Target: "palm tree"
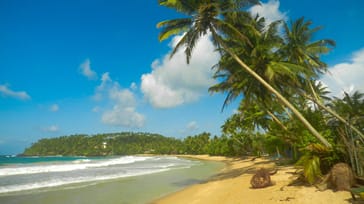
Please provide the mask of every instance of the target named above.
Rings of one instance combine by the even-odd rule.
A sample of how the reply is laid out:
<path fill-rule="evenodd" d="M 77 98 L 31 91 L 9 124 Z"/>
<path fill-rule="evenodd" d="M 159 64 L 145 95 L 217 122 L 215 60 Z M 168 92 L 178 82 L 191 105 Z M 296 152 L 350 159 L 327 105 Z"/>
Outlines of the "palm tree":
<path fill-rule="evenodd" d="M 359 131 L 364 129 L 364 93 L 358 92 L 360 91 L 356 91 L 351 95 L 347 94 L 345 91 L 343 100 L 335 97 L 335 98 L 331 105 L 338 113 L 343 116 L 348 123 L 358 127 Z"/>
<path fill-rule="evenodd" d="M 310 75 L 306 75 L 305 78 L 306 80 L 311 79 L 317 79 L 319 75 L 325 73 L 327 70 L 327 65 L 320 60 L 320 55 L 328 53 L 335 45 L 335 41 L 328 39 L 323 39 L 312 42 L 313 34 L 321 29 L 321 27 L 316 27 L 311 29 L 312 21 L 305 21 L 304 17 L 302 17 L 297 20 L 290 23 L 289 26 L 285 21 L 283 25 L 284 29 L 284 37 L 285 43 L 281 50 L 283 55 L 286 56 L 288 61 L 301 65 L 304 65 L 309 71 Z"/>
<path fill-rule="evenodd" d="M 342 116 L 347 123 L 341 124 L 337 122 L 337 117 L 331 119 L 329 122 L 334 128 L 341 139 L 341 141 L 345 146 L 347 154 L 350 160 L 350 162 L 355 172 L 359 176 L 364 176 L 364 151 L 363 147 L 364 141 L 360 134 L 356 135 L 350 130 L 354 130 L 353 128 L 349 129 L 347 124 L 354 126 L 359 130 L 363 131 L 364 127 L 364 94 L 357 91 L 350 95 L 346 92 L 343 99 L 336 98 L 331 102 L 330 106 L 338 113 Z"/>
<path fill-rule="evenodd" d="M 193 48 L 201 36 L 211 33 L 213 43 L 222 51 L 227 53 L 249 74 L 261 83 L 267 89 L 277 97 L 284 105 L 288 107 L 316 138 L 326 146 L 331 148 L 331 144 L 323 137 L 317 131 L 290 102 L 268 83 L 258 74 L 242 61 L 224 42 L 223 37 L 228 36 L 234 39 L 245 41 L 246 43 L 250 44 L 249 40 L 234 27 L 231 24 L 224 21 L 224 16 L 239 13 L 242 6 L 252 5 L 259 2 L 255 0 L 204 0 L 197 1 L 189 0 L 159 0 L 160 5 L 175 9 L 180 12 L 191 17 L 164 21 L 157 24 L 157 27 L 162 29 L 159 36 L 159 40 L 164 40 L 173 35 L 186 32 L 185 33 L 174 49 L 171 56 L 182 46 L 186 46 L 185 51 L 188 64 L 191 57 Z"/>
<path fill-rule="evenodd" d="M 283 56 L 288 56 L 288 60 L 297 64 L 300 64 L 307 68 L 310 74 L 302 77 L 301 82 L 306 89 L 300 92 L 304 97 L 310 100 L 323 109 L 355 131 L 358 135 L 364 139 L 364 134 L 333 110 L 328 107 L 324 106 L 321 99 L 322 95 L 315 92 L 320 91 L 321 84 L 317 82 L 319 75 L 327 72 L 327 65 L 320 60 L 320 55 L 328 53 L 331 47 L 335 46 L 335 41 L 328 39 L 319 40 L 311 42 L 312 37 L 314 33 L 322 28 L 318 27 L 311 29 L 309 28 L 312 23 L 311 21 L 305 21 L 303 17 L 290 23 L 290 27 L 287 23 L 284 23 L 284 32 L 285 44 L 281 49 Z"/>
<path fill-rule="evenodd" d="M 364 140 L 364 134 L 362 133 L 363 129 L 357 128 L 352 122 L 348 120 L 349 118 L 344 119 L 346 118 L 342 117 L 347 113 L 343 112 L 339 114 L 335 111 L 330 104 L 327 106 L 321 101 L 323 100 L 330 101 L 327 97 L 322 94 L 322 84 L 319 83 L 315 85 L 311 85 L 314 83 L 309 83 L 309 84 L 311 91 L 312 89 L 311 93 L 315 96 L 311 96 L 307 94 L 303 93 L 302 93 L 305 98 L 315 103 L 316 105 L 330 114 L 338 120 L 346 125 L 351 129 L 359 136 L 361 140 Z M 346 98 L 345 96 L 344 100 L 350 98 L 350 96 L 349 98 L 346 92 Z M 336 102 L 341 100 L 337 98 L 336 97 Z M 343 116 L 339 115 L 341 114 L 345 114 Z"/>

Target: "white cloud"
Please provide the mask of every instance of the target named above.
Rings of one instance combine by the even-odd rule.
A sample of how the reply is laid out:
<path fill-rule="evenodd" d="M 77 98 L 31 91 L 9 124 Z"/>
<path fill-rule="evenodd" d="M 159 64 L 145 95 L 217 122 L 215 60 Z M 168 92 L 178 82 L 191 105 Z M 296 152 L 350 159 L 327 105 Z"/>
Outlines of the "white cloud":
<path fill-rule="evenodd" d="M 17 91 L 11 90 L 7 84 L 3 84 L 5 85 L 0 85 L 0 93 L 3 97 L 7 97 L 14 98 L 22 100 L 27 100 L 31 98 L 25 91 Z"/>
<path fill-rule="evenodd" d="M 102 117 L 101 119 L 103 123 L 115 126 L 130 127 L 140 127 L 144 126 L 145 120 L 145 116 L 140 113 L 136 111 L 137 102 L 134 93 L 129 89 L 122 89 L 118 83 L 113 81 L 109 75 L 109 73 L 103 73 L 101 80 L 101 84 L 96 88 L 96 92 L 94 98 L 99 100 L 106 99 L 112 104 L 112 108 L 107 109 L 102 113 Z M 93 111 L 98 112 L 100 111 L 100 107 L 95 107 Z"/>
<path fill-rule="evenodd" d="M 56 125 L 52 125 L 47 127 L 42 128 L 43 131 L 46 132 L 58 132 L 60 130 L 58 126 Z"/>
<path fill-rule="evenodd" d="M 136 91 L 138 87 L 136 83 L 134 82 L 132 82 L 131 86 L 130 84 L 130 89 L 134 91 L 135 89 Z"/>
<path fill-rule="evenodd" d="M 152 72 L 147 74 L 143 74 L 141 78 L 141 89 L 145 97 L 154 107 L 161 108 L 169 108 L 198 100 L 204 93 L 207 93 L 207 89 L 215 83 L 212 77 L 213 72 L 210 68 L 217 63 L 220 56 L 217 52 L 214 52 L 215 48 L 208 36 L 203 36 L 195 46 L 189 66 L 186 62 L 186 58 L 183 47 L 170 60 L 170 53 L 166 54 L 161 60 L 157 59 L 152 64 Z M 170 43 L 171 50 L 181 37 L 182 36 L 175 36 Z"/>
<path fill-rule="evenodd" d="M 89 59 L 86 59 L 80 66 L 80 70 L 83 76 L 84 75 L 86 77 L 91 80 L 96 79 L 97 79 L 97 75 L 96 72 L 91 69 L 91 63 Z"/>
<path fill-rule="evenodd" d="M 360 90 L 358 91 L 364 92 L 364 47 L 362 49 L 354 53 L 349 61 L 343 63 L 337 64 L 329 68 L 329 73 L 325 74 L 321 79 L 321 80 L 328 88 L 332 95 L 337 97 L 341 97 L 344 91 L 349 93 L 352 91 Z"/>
<path fill-rule="evenodd" d="M 56 112 L 59 111 L 59 107 L 58 104 L 52 104 L 54 105 L 50 106 L 49 110 L 52 112 Z"/>
<path fill-rule="evenodd" d="M 249 10 L 252 15 L 255 16 L 258 14 L 259 16 L 264 17 L 266 21 L 266 25 L 268 25 L 274 21 L 281 20 L 285 20 L 288 18 L 287 17 L 286 13 L 283 13 L 279 10 L 280 2 L 279 0 L 270 0 L 266 3 L 261 3 L 260 5 L 256 5 L 250 8 Z"/>
<path fill-rule="evenodd" d="M 109 84 L 113 84 L 113 83 L 109 75 L 110 75 L 109 72 L 105 72 L 107 73 L 103 73 L 101 79 L 101 83 L 98 87 L 97 85 L 95 96 L 94 94 L 93 99 L 97 101 L 101 101 L 103 98 L 103 94 L 105 93 L 105 89 L 107 89 L 107 85 Z"/>
<path fill-rule="evenodd" d="M 188 131 L 194 131 L 198 129 L 199 128 L 196 121 L 192 121 L 188 123 L 186 127 Z"/>
<path fill-rule="evenodd" d="M 139 128 L 144 126 L 145 120 L 145 116 L 137 112 L 136 111 L 134 107 L 124 107 L 119 105 L 115 105 L 112 110 L 105 111 L 102 116 L 102 121 L 106 124 L 117 126 L 127 127 L 131 128 L 135 127 Z"/>
<path fill-rule="evenodd" d="M 111 81 L 112 81 L 110 77 L 110 76 L 109 72 L 105 72 L 107 73 L 103 73 L 101 80 L 102 83 L 101 84 L 99 87 L 102 88 L 106 85 L 105 84 Z"/>

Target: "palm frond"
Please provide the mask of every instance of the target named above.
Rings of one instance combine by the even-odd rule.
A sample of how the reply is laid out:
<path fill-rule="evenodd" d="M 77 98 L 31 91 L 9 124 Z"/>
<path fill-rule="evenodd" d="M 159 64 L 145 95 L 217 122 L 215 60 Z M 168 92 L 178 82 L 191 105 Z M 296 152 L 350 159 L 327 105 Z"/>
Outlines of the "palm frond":
<path fill-rule="evenodd" d="M 181 47 L 185 46 L 185 52 L 186 56 L 187 64 L 189 64 L 192 53 L 192 51 L 198 39 L 199 35 L 198 33 L 191 29 L 189 29 L 178 42 L 174 48 L 171 54 L 170 53 L 170 58 L 172 58 Z"/>
<path fill-rule="evenodd" d="M 179 12 L 189 15 L 193 14 L 195 11 L 196 4 L 197 4 L 201 3 L 199 1 L 191 0 L 158 0 L 159 4 L 159 5 L 174 9 L 178 11 Z"/>
<path fill-rule="evenodd" d="M 159 41 L 162 41 L 174 35 L 185 32 L 190 28 L 191 23 L 191 19 L 187 18 L 182 18 L 184 19 L 180 19 L 168 20 L 160 22 L 157 24 L 157 28 L 162 28 L 161 32 L 159 34 Z"/>

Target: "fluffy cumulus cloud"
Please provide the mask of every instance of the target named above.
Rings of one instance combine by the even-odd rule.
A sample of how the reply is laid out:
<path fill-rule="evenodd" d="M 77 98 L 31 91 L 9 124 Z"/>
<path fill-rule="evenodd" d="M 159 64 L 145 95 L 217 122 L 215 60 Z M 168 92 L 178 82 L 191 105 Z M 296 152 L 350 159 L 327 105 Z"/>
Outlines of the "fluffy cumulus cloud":
<path fill-rule="evenodd" d="M 25 91 L 15 91 L 9 88 L 9 85 L 5 84 L 6 85 L 0 85 L 0 95 L 4 97 L 14 98 L 22 100 L 27 100 L 31 98 Z"/>
<path fill-rule="evenodd" d="M 80 70 L 82 74 L 83 75 L 88 78 L 88 79 L 93 80 L 97 79 L 97 75 L 96 72 L 91 69 L 91 63 L 89 59 L 86 59 L 80 66 Z"/>
<path fill-rule="evenodd" d="M 169 53 L 165 55 L 162 59 L 155 60 L 152 64 L 152 69 L 151 73 L 143 74 L 141 78 L 141 89 L 146 99 L 156 108 L 171 108 L 183 104 L 198 100 L 203 94 L 207 93 L 207 89 L 214 83 L 211 67 L 218 62 L 219 54 L 214 51 L 214 47 L 208 36 L 203 36 L 197 44 L 192 54 L 190 64 L 186 64 L 186 58 L 183 47 L 171 58 Z M 176 44 L 181 37 L 181 36 L 175 36 L 170 44 L 171 50 Z"/>
<path fill-rule="evenodd" d="M 350 92 L 358 90 L 364 93 L 364 47 L 362 49 L 354 53 L 349 61 L 343 63 L 337 64 L 329 68 L 329 73 L 325 74 L 321 79 L 321 80 L 328 88 L 332 95 L 338 97 L 342 97 L 343 92 L 352 93 Z"/>
<path fill-rule="evenodd" d="M 271 22 L 279 20 L 285 20 L 288 18 L 287 17 L 286 13 L 282 13 L 279 9 L 280 4 L 279 0 L 270 0 L 266 3 L 261 3 L 260 5 L 256 5 L 252 7 L 249 9 L 250 13 L 254 16 L 258 14 L 260 16 L 264 17 L 266 20 L 267 25 L 269 25 Z"/>
<path fill-rule="evenodd" d="M 142 127 L 145 122 L 145 116 L 137 112 L 136 109 L 137 103 L 135 95 L 131 89 L 121 88 L 119 84 L 111 79 L 109 73 L 103 73 L 101 80 L 101 84 L 96 88 L 96 92 L 94 98 L 99 101 L 106 99 L 112 104 L 112 107 L 108 109 L 103 111 L 102 116 L 102 122 L 109 125 L 127 127 L 131 128 L 138 127 Z M 94 111 L 99 112 L 101 108 L 96 107 Z M 134 83 L 130 86 L 133 87 Z"/>

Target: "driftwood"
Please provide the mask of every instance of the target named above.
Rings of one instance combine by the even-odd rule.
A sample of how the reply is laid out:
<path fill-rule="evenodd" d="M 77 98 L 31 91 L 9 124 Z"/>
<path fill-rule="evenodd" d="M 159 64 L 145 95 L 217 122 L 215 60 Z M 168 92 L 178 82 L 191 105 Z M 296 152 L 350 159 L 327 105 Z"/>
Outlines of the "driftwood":
<path fill-rule="evenodd" d="M 276 170 L 273 172 L 272 173 L 267 170 L 268 169 L 262 168 L 261 168 L 254 174 L 250 181 L 252 188 L 262 188 L 267 187 L 273 185 L 273 183 L 271 180 L 270 176 L 276 173 L 278 171 Z"/>

